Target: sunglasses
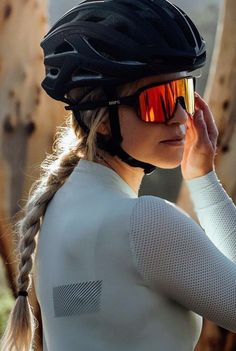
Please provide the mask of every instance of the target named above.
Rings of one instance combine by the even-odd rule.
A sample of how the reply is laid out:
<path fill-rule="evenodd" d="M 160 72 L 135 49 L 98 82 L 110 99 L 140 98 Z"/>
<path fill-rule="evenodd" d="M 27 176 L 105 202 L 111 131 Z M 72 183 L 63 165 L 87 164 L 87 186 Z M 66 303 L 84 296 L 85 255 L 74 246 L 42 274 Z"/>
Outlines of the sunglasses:
<path fill-rule="evenodd" d="M 195 98 L 194 94 L 196 83 L 196 77 L 187 77 L 165 82 L 156 83 L 143 87 L 132 95 L 119 98 L 110 101 L 82 103 L 81 104 L 66 106 L 65 110 L 92 110 L 100 107 L 122 105 L 128 105 L 134 107 L 137 112 L 138 116 L 141 120 L 146 122 L 165 123 L 169 121 L 174 115 L 178 106 L 178 103 L 185 109 L 188 114 L 193 114 L 195 110 Z"/>

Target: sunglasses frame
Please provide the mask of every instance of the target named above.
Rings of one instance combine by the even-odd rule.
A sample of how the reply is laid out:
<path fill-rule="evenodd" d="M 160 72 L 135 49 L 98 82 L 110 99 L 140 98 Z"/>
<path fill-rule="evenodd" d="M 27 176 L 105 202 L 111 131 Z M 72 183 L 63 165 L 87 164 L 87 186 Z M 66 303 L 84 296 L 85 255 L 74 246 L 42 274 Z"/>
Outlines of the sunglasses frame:
<path fill-rule="evenodd" d="M 142 92 L 153 87 L 157 87 L 163 85 L 176 81 L 186 79 L 193 79 L 194 90 L 195 92 L 196 86 L 196 78 L 198 77 L 192 76 L 185 76 L 187 77 L 182 77 L 177 79 L 173 79 L 168 81 L 164 81 L 151 84 L 138 89 L 133 95 L 126 96 L 117 98 L 112 99 L 114 100 L 109 100 L 98 102 L 90 102 L 78 104 L 72 104 L 69 106 L 65 106 L 66 111 L 67 110 L 74 110 L 81 111 L 90 110 L 94 110 L 100 107 L 110 107 L 120 105 L 127 105 L 133 107 L 135 107 L 138 111 L 139 107 L 139 97 Z M 164 122 L 148 122 L 144 121 L 140 116 L 139 118 L 146 123 L 165 123 L 170 120 L 173 116 L 175 112 L 177 107 L 177 103 L 180 102 L 182 106 L 186 109 L 185 102 L 177 98 L 176 100 L 176 104 L 175 109 L 171 116 L 166 117 L 166 121 Z"/>
<path fill-rule="evenodd" d="M 128 96 L 119 98 L 119 100 L 115 101 L 114 100 L 114 105 L 119 105 L 123 104 L 124 105 L 128 105 L 135 108 L 138 112 L 139 110 L 139 97 L 144 91 L 149 89 L 153 87 L 157 87 L 163 85 L 176 81 L 186 79 L 193 79 L 193 87 L 195 92 L 196 86 L 196 77 L 192 76 L 187 76 L 180 78 L 176 79 L 162 82 L 154 83 L 151 84 L 138 89 L 133 95 Z M 176 102 L 174 110 L 171 116 L 167 116 L 167 113 L 165 116 L 165 121 L 163 122 L 159 122 L 153 121 L 155 122 L 147 121 L 149 122 L 145 121 L 139 116 L 139 120 L 140 119 L 146 123 L 160 123 L 164 124 L 171 119 L 174 115 L 176 111 L 177 107 L 177 103 L 180 102 L 181 106 L 186 110 L 186 107 L 184 99 L 185 98 L 181 99 L 181 96 L 176 98 Z M 163 101 L 161 101 L 163 105 L 163 110 L 165 110 L 165 105 Z"/>

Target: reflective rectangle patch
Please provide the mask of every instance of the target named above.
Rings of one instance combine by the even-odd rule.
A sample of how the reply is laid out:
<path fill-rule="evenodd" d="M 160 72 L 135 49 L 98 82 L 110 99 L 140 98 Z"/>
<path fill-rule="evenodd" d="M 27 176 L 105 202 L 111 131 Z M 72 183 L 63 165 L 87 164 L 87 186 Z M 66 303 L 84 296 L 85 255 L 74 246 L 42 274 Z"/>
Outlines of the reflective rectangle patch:
<path fill-rule="evenodd" d="M 91 281 L 89 282 L 85 282 L 66 285 L 58 286 L 53 288 L 53 297 L 54 309 L 55 317 L 59 317 L 75 315 L 98 312 L 100 309 L 101 299 L 102 285 L 102 281 Z"/>

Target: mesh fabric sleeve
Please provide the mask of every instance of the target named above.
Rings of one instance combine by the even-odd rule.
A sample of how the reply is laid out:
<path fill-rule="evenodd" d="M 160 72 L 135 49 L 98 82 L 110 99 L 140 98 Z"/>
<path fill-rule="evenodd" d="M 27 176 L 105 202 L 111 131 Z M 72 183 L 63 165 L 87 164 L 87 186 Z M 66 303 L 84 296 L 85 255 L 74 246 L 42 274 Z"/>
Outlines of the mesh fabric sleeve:
<path fill-rule="evenodd" d="M 236 263 L 236 208 L 232 200 L 228 195 L 222 186 L 218 178 L 216 173 L 213 171 L 206 175 L 186 182 L 193 202 L 195 211 L 197 214 L 200 224 L 205 231 L 207 235 L 222 252 L 231 260 Z"/>
<path fill-rule="evenodd" d="M 235 245 L 236 241 L 235 228 L 235 222 L 236 208 L 214 175 L 194 179 L 194 203 L 201 212 L 201 222 L 206 232 L 182 210 L 169 201 L 151 196 L 143 196 L 139 198 L 131 216 L 129 238 L 134 263 L 143 280 L 153 288 L 169 297 L 188 309 L 198 314 L 222 327 L 236 333 L 236 266 L 232 259 L 235 255 Z M 200 200 L 199 188 L 210 187 L 210 199 L 205 194 Z M 214 221 L 218 211 L 224 220 Z M 222 210 L 225 206 L 229 209 L 223 215 Z M 189 189 L 192 189 L 192 183 Z M 220 249 L 216 246 L 220 245 Z"/>

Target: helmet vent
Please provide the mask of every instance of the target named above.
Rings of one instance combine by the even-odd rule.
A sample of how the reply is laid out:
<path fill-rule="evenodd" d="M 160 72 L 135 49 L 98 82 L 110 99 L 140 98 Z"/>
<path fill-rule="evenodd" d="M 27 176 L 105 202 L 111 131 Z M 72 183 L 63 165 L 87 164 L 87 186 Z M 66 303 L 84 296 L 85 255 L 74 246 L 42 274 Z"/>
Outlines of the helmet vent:
<path fill-rule="evenodd" d="M 57 76 L 60 70 L 55 68 L 51 68 L 50 71 L 50 75 L 55 76 Z"/>
<path fill-rule="evenodd" d="M 150 18 L 149 21 L 149 23 L 153 25 L 154 28 L 158 28 L 158 29 L 159 34 L 165 42 L 172 48 L 181 48 L 181 45 L 182 43 L 180 39 L 177 35 L 174 36 L 170 27 L 158 19 L 154 18 Z"/>
<path fill-rule="evenodd" d="M 128 27 L 127 27 L 123 24 L 119 25 L 118 25 L 114 27 L 115 30 L 122 34 L 128 35 L 127 34 L 128 32 L 130 36 L 131 33 L 129 33 L 130 31 Z"/>
<path fill-rule="evenodd" d="M 92 72 L 92 71 L 81 68 L 77 68 L 73 73 L 71 77 L 71 79 L 75 81 L 79 79 L 77 78 L 81 79 L 81 77 L 94 77 L 92 76 L 97 77 L 101 75 L 95 72 Z"/>
<path fill-rule="evenodd" d="M 106 13 L 105 11 L 100 9 L 96 7 L 97 8 L 93 11 L 90 10 L 92 9 L 86 10 L 88 9 L 81 9 L 81 10 L 78 14 L 77 20 L 79 20 L 96 23 L 101 22 L 106 18 Z"/>
<path fill-rule="evenodd" d="M 59 21 L 54 24 L 50 30 L 47 35 L 48 35 L 54 31 L 54 29 L 56 29 L 63 25 L 64 24 L 68 23 L 69 22 L 73 22 L 73 20 L 75 20 L 78 15 L 77 11 L 71 11 L 71 13 L 66 16 L 63 16 L 63 18 L 59 20 Z"/>
<path fill-rule="evenodd" d="M 63 43 L 56 48 L 55 53 L 56 54 L 68 52 L 74 52 L 75 50 L 73 46 L 69 43 L 66 41 L 63 42 Z"/>
<path fill-rule="evenodd" d="M 197 41 L 199 47 L 201 47 L 203 38 L 200 35 L 200 34 L 197 29 L 195 25 L 189 17 L 188 20 L 188 21 L 191 26 L 191 28 L 194 34 Z"/>
<path fill-rule="evenodd" d="M 96 16 L 92 16 L 87 18 L 86 17 L 86 21 L 97 23 L 97 22 L 101 22 L 103 19 L 103 18 Z"/>
<path fill-rule="evenodd" d="M 177 22 L 179 26 L 185 34 L 185 38 L 186 38 L 190 46 L 195 48 L 196 43 L 195 43 L 192 33 L 190 29 L 187 25 L 187 24 L 182 22 L 184 21 L 178 17 L 177 19 L 176 17 L 176 22 Z"/>
<path fill-rule="evenodd" d="M 102 56 L 110 60 L 116 60 L 114 61 L 121 60 L 127 60 L 127 53 L 123 52 L 118 52 L 118 50 L 114 50 L 114 48 L 106 43 L 102 40 L 93 38 L 94 39 L 88 38 L 86 38 L 86 40 L 92 48 Z"/>
<path fill-rule="evenodd" d="M 195 48 L 196 43 L 193 37 L 193 35 L 191 31 L 192 28 L 192 31 L 193 29 L 195 36 L 197 31 L 195 26 L 191 20 L 183 10 L 176 5 L 174 5 L 177 10 L 175 17 L 175 20 L 181 29 L 184 34 L 187 41 L 190 46 Z M 183 18 L 184 16 L 184 20 Z M 191 30 L 190 28 L 191 26 Z"/>

